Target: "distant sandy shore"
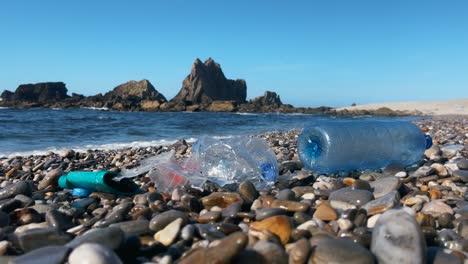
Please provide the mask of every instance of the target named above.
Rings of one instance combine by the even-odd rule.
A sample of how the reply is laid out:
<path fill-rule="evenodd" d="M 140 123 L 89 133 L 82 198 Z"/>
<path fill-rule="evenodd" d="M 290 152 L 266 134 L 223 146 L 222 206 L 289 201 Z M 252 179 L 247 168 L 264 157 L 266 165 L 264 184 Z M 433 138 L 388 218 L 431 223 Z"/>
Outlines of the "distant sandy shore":
<path fill-rule="evenodd" d="M 386 103 L 381 103 L 361 105 L 354 106 L 350 107 L 345 107 L 335 109 L 339 111 L 347 109 L 351 111 L 354 110 L 375 110 L 384 107 L 397 111 L 403 111 L 420 112 L 424 115 L 468 115 L 468 98 L 466 99 L 460 99 L 441 101 L 410 102 Z"/>

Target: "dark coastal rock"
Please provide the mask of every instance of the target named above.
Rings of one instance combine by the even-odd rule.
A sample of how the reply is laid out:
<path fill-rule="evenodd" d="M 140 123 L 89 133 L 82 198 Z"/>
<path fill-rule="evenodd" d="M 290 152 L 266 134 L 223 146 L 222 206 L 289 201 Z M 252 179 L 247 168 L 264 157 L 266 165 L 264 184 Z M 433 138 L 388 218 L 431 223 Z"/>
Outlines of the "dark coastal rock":
<path fill-rule="evenodd" d="M 210 58 L 203 63 L 197 58 L 193 65 L 191 72 L 183 82 L 182 88 L 176 96 L 171 100 L 178 102 L 186 102 L 190 105 L 195 104 L 207 104 L 213 101 L 234 101 L 238 103 L 243 103 L 246 99 L 247 86 L 245 80 L 232 80 L 226 79 L 221 69 L 220 65 Z"/>
<path fill-rule="evenodd" d="M 162 103 L 167 101 L 165 97 L 155 89 L 155 88 L 149 81 L 144 79 L 138 82 L 133 80 L 117 86 L 110 92 L 104 95 L 105 97 L 112 98 L 129 99 L 133 98 L 141 100 L 147 100 L 156 101 Z"/>
<path fill-rule="evenodd" d="M 126 83 L 120 85 L 116 87 L 111 91 L 104 95 L 104 101 L 111 105 L 113 109 L 120 110 L 129 110 L 133 109 L 147 111 L 153 111 L 158 110 L 161 104 L 167 102 L 166 98 L 162 94 L 158 92 L 152 84 L 147 80 L 135 81 L 133 80 Z"/>
<path fill-rule="evenodd" d="M 265 91 L 264 95 L 259 97 L 257 97 L 250 101 L 250 103 L 256 106 L 264 107 L 266 106 L 278 108 L 279 107 L 283 104 L 281 100 L 279 95 L 275 92 L 267 91 Z"/>
<path fill-rule="evenodd" d="M 52 102 L 61 101 L 67 98 L 67 89 L 64 82 L 46 82 L 45 83 L 27 84 L 23 84 L 18 87 L 14 93 L 10 100 L 17 102 L 40 103 L 48 103 Z"/>
<path fill-rule="evenodd" d="M 236 110 L 237 109 L 235 101 L 214 101 L 208 106 L 207 110 L 211 112 L 232 112 Z"/>
<path fill-rule="evenodd" d="M 17 264 L 30 264 L 41 263 L 60 264 L 65 262 L 69 253 L 72 250 L 68 247 L 64 246 L 45 246 L 32 251 L 28 253 L 15 258 L 8 263 Z"/>
<path fill-rule="evenodd" d="M 2 100 L 3 101 L 9 101 L 13 99 L 14 93 L 8 90 L 5 90 L 0 96 L 1 100 L 0 101 Z"/>

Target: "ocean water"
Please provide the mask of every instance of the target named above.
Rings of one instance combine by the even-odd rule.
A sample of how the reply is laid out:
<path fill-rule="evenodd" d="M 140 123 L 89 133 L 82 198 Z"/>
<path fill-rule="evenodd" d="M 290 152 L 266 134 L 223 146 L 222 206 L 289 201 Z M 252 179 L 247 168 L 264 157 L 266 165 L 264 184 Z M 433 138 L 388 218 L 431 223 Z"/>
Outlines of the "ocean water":
<path fill-rule="evenodd" d="M 182 138 L 193 141 L 202 135 L 207 135 L 224 137 L 236 135 L 247 135 L 277 131 L 284 131 L 302 127 L 309 122 L 319 119 L 338 118 L 330 115 L 281 114 L 219 113 L 192 113 L 186 112 L 168 113 L 124 112 L 106 111 L 95 109 L 17 109 L 1 108 L 0 113 L 0 157 L 6 157 L 18 155 L 43 154 L 49 151 L 59 152 L 70 147 L 77 150 L 98 149 L 116 149 L 128 147 L 139 147 L 170 144 Z M 359 117 L 363 118 L 376 118 L 374 117 Z"/>

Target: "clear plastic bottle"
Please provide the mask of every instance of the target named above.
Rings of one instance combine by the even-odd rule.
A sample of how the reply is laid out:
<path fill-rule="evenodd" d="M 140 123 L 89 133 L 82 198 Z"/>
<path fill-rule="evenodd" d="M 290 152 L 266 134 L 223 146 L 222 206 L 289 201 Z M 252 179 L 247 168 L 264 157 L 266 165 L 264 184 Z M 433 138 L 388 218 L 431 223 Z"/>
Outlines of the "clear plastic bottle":
<path fill-rule="evenodd" d="M 192 156 L 188 162 L 191 168 L 195 168 L 194 164 L 199 164 L 199 170 L 205 179 L 213 181 L 223 186 L 223 185 L 236 182 L 239 183 L 245 180 L 250 180 L 257 188 L 262 189 L 271 186 L 278 176 L 278 168 L 275 155 L 268 145 L 267 141 L 260 138 L 240 137 L 236 137 L 225 139 L 218 139 L 211 137 L 201 137 L 192 147 Z"/>
<path fill-rule="evenodd" d="M 381 168 L 393 163 L 399 163 L 405 166 L 413 164 L 419 161 L 422 157 L 426 147 L 430 145 L 431 141 L 427 139 L 421 129 L 414 124 L 402 121 L 380 121 L 358 120 L 336 120 L 332 121 L 320 121 L 312 124 L 303 130 L 298 139 L 297 146 L 299 156 L 305 167 L 317 173 L 333 173 L 339 171 L 347 171 L 357 169 L 372 169 Z"/>

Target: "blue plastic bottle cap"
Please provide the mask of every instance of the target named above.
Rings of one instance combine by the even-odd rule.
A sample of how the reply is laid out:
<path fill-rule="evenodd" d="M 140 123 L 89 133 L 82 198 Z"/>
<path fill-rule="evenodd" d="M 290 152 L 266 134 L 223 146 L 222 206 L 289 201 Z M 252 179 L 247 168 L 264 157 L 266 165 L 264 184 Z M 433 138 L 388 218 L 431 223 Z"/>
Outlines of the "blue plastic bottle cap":
<path fill-rule="evenodd" d="M 262 176 L 265 180 L 270 181 L 275 181 L 276 179 L 276 174 L 274 169 L 272 165 L 268 163 L 262 163 L 260 166 L 260 167 L 262 170 Z"/>
<path fill-rule="evenodd" d="M 428 149 L 433 145 L 432 138 L 431 139 L 430 135 L 425 134 L 426 146 L 425 148 Z"/>
<path fill-rule="evenodd" d="M 306 149 L 306 154 L 310 157 L 314 163 L 319 156 L 320 156 L 321 152 L 320 143 L 315 140 L 313 140 L 309 139 L 308 142 L 309 143 Z"/>
<path fill-rule="evenodd" d="M 72 191 L 72 196 L 86 197 L 90 195 L 91 193 L 91 191 L 87 189 L 81 188 L 74 188 Z"/>

